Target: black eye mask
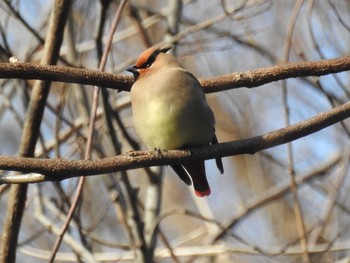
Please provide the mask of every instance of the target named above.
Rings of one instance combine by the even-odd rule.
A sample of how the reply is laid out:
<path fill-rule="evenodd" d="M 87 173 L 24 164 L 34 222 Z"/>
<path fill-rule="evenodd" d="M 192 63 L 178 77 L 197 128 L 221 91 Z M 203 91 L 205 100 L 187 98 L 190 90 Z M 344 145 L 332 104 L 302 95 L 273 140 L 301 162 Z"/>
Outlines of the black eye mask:
<path fill-rule="evenodd" d="M 151 55 L 146 62 L 139 67 L 137 68 L 142 69 L 147 68 L 151 66 L 154 62 L 156 58 L 161 51 L 159 50 L 155 50 Z"/>

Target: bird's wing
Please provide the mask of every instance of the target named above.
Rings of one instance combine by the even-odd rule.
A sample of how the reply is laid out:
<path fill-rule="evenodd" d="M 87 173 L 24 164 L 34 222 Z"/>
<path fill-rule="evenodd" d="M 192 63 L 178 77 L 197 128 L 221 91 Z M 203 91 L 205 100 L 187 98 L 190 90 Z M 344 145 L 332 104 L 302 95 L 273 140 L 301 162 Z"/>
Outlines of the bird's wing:
<path fill-rule="evenodd" d="M 225 173 L 224 172 L 223 164 L 222 161 L 221 157 L 218 157 L 215 159 L 217 167 L 221 174 Z M 212 144 L 218 144 L 218 141 L 216 136 L 214 133 L 214 137 L 211 143 Z"/>
<path fill-rule="evenodd" d="M 190 186 L 192 183 L 191 179 L 189 175 L 182 165 L 171 165 L 172 170 L 177 174 L 184 183 Z"/>

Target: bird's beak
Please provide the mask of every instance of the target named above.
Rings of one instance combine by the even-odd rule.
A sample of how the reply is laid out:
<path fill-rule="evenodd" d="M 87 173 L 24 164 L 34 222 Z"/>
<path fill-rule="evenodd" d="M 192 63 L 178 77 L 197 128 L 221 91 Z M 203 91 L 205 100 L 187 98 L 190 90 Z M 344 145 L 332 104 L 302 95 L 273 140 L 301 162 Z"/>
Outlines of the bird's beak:
<path fill-rule="evenodd" d="M 135 66 L 130 66 L 126 68 L 126 71 L 128 71 L 132 73 L 138 72 L 138 68 Z"/>
<path fill-rule="evenodd" d="M 130 66 L 126 68 L 126 72 L 127 71 L 131 72 L 134 76 L 135 81 L 136 80 L 140 73 L 138 68 L 135 66 Z"/>

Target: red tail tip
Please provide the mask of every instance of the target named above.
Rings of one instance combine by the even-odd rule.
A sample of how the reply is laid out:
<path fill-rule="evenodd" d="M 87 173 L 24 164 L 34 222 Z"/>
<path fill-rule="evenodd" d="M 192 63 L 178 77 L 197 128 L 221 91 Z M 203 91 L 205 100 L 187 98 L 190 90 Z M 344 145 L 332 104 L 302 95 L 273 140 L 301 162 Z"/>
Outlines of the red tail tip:
<path fill-rule="evenodd" d="M 208 196 L 212 193 L 211 192 L 210 188 L 207 189 L 203 191 L 200 191 L 196 190 L 195 192 L 196 196 L 201 197 Z"/>

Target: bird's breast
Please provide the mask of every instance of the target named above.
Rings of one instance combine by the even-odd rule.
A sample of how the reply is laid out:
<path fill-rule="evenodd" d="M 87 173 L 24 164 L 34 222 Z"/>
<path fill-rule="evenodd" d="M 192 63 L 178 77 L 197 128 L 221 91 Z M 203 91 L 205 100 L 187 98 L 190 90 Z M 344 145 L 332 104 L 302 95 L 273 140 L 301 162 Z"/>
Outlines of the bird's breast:
<path fill-rule="evenodd" d="M 149 148 L 168 149 L 176 149 L 185 146 L 193 146 L 206 145 L 210 143 L 214 135 L 214 119 L 213 114 L 206 102 L 202 93 L 198 92 L 198 87 L 191 86 L 191 81 L 174 76 L 168 80 L 157 81 L 157 78 L 145 78 L 135 83 L 131 90 L 132 108 L 135 128 L 142 140 Z"/>

